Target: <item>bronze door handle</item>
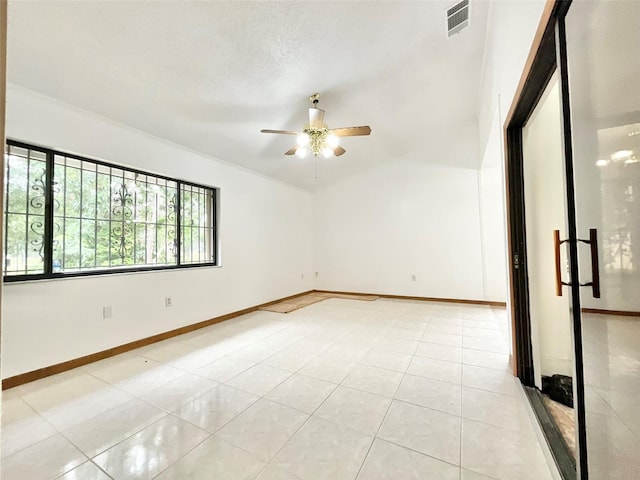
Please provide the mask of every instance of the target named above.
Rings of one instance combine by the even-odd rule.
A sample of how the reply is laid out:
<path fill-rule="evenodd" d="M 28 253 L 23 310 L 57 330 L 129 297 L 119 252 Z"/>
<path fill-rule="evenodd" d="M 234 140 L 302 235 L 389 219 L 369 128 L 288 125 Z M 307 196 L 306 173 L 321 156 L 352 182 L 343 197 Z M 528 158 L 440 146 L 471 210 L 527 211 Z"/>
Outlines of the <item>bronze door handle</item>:
<path fill-rule="evenodd" d="M 556 296 L 562 296 L 562 285 L 567 286 L 571 284 L 569 283 L 563 282 L 561 278 L 561 266 L 560 249 L 560 245 L 568 241 L 569 240 L 560 240 L 560 230 L 554 230 L 554 242 L 555 264 L 555 284 Z"/>

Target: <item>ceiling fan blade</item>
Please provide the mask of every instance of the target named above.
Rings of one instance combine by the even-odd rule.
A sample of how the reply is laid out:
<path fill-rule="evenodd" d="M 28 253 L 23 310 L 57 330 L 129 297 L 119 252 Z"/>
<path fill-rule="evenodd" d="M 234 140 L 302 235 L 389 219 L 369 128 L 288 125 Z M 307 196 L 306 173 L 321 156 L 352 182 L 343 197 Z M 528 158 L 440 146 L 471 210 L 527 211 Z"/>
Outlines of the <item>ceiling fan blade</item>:
<path fill-rule="evenodd" d="M 294 135 L 298 135 L 298 132 L 291 131 L 277 130 L 265 129 L 260 130 L 261 133 L 268 133 L 281 134 Z"/>
<path fill-rule="evenodd" d="M 309 125 L 313 128 L 322 128 L 325 111 L 317 108 L 309 108 Z"/>
<path fill-rule="evenodd" d="M 298 149 L 300 147 L 297 145 L 293 147 L 286 152 L 285 151 L 285 155 L 294 155 Z"/>
<path fill-rule="evenodd" d="M 369 135 L 371 132 L 371 128 L 368 126 L 356 126 L 354 127 L 346 127 L 334 129 L 331 129 L 331 132 L 335 135 L 340 137 L 347 136 L 358 136 Z"/>
<path fill-rule="evenodd" d="M 336 146 L 333 150 L 335 156 L 337 157 L 342 155 L 347 152 L 346 151 L 346 150 L 340 146 Z"/>

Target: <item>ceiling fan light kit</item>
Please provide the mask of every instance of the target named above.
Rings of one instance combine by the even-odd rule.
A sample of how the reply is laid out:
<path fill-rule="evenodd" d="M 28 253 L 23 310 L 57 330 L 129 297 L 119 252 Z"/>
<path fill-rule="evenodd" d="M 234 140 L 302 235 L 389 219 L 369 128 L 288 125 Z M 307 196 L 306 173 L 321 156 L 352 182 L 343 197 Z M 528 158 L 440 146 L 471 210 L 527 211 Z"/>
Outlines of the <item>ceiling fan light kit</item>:
<path fill-rule="evenodd" d="M 333 156 L 341 156 L 347 151 L 339 145 L 340 141 L 339 137 L 348 136 L 356 136 L 369 135 L 371 131 L 370 126 L 347 127 L 335 129 L 329 129 L 327 125 L 323 122 L 325 112 L 317 107 L 320 95 L 316 93 L 308 97 L 314 106 L 309 109 L 309 123 L 305 125 L 302 132 L 262 129 L 261 133 L 271 133 L 291 135 L 297 135 L 296 141 L 297 145 L 288 150 L 285 155 L 295 155 L 301 158 L 306 157 L 310 152 L 316 157 L 322 156 L 326 158 Z"/>

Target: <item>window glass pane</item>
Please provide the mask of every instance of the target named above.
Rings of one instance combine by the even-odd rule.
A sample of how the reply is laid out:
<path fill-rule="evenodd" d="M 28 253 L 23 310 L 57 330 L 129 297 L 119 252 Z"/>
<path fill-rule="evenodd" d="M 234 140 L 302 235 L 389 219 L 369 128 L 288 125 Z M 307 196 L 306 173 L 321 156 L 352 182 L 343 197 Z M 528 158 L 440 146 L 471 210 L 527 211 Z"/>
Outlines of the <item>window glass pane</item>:
<path fill-rule="evenodd" d="M 67 217 L 64 221 L 64 254 L 62 266 L 63 271 L 69 271 L 78 270 L 80 266 L 80 221 L 75 218 L 71 218 Z"/>
<path fill-rule="evenodd" d="M 45 259 L 51 254 L 51 271 L 56 274 L 116 268 L 177 265 L 179 247 L 183 264 L 212 263 L 213 215 L 213 189 L 185 184 L 139 172 L 54 153 L 50 187 L 47 184 L 47 152 L 9 145 L 5 149 L 6 164 L 5 187 L 5 275 L 45 274 Z M 45 245 L 45 229 L 47 214 L 51 220 L 51 245 Z M 46 206 L 47 188 L 51 188 L 53 204 Z M 182 245 L 178 245 L 178 228 L 181 228 Z M 178 204 L 182 208 L 178 216 Z"/>
<path fill-rule="evenodd" d="M 44 228 L 46 169 L 46 153 L 19 147 L 7 146 L 5 152 L 5 210 L 4 214 L 5 250 L 4 268 L 6 276 L 44 273 Z"/>
<path fill-rule="evenodd" d="M 97 245 L 96 241 L 97 227 L 97 222 L 91 218 L 91 220 L 83 219 L 81 226 L 82 230 L 81 243 L 81 263 L 80 268 L 85 269 L 96 268 L 96 257 Z"/>
<path fill-rule="evenodd" d="M 213 197 L 214 193 L 213 189 L 183 184 L 181 188 L 181 263 L 185 264 L 196 263 L 210 263 L 214 261 L 212 253 L 213 249 Z"/>

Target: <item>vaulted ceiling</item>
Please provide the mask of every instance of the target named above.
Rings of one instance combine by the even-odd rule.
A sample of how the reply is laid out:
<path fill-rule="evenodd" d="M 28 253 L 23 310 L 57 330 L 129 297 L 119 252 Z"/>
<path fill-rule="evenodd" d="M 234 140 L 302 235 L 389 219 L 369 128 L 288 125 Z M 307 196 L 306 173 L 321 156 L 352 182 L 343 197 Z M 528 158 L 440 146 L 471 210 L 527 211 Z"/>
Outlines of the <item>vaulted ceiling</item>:
<path fill-rule="evenodd" d="M 217 2 L 11 1 L 9 7 L 8 81 L 219 159 L 239 165 L 311 190 L 375 163 L 413 155 L 420 158 L 425 142 L 476 118 L 488 2 L 472 1 L 472 26 L 447 40 L 444 13 L 453 2 L 430 1 L 360 2 Z M 370 124 L 372 137 L 343 138 L 344 157 L 318 160 L 319 178 L 315 178 L 313 160 L 282 155 L 293 145 L 294 137 L 260 134 L 260 128 L 300 130 L 306 122 L 309 94 L 321 92 L 320 107 L 326 110 L 325 122 L 332 127 Z"/>

